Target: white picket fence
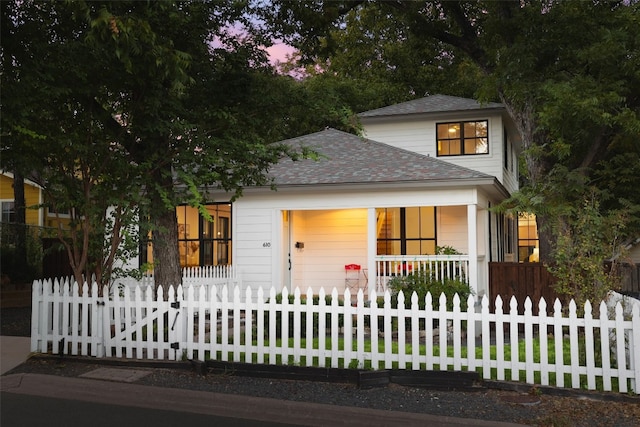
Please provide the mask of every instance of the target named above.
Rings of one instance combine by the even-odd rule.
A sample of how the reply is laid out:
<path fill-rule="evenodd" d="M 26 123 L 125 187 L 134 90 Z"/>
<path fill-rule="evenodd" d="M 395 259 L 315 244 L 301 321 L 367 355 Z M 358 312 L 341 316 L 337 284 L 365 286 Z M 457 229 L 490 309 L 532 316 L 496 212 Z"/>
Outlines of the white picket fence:
<path fill-rule="evenodd" d="M 226 285 L 231 288 L 237 286 L 242 287 L 242 281 L 241 276 L 237 268 L 231 265 L 188 267 L 182 269 L 182 282 L 183 286 L 188 286 L 192 285 L 196 286 L 203 285 L 209 287 L 214 286 L 221 287 Z M 118 289 L 122 290 L 125 287 L 132 291 L 137 286 L 141 286 L 143 290 L 149 287 L 154 288 L 154 278 L 153 274 L 147 274 L 139 280 L 131 277 L 126 277 L 114 279 L 111 289 L 111 293 Z"/>
<path fill-rule="evenodd" d="M 323 289 L 315 298 L 310 289 L 304 297 L 297 289 L 291 297 L 284 289 L 281 300 L 273 288 L 266 296 L 261 288 L 255 298 L 250 287 L 241 295 L 240 287 L 212 287 L 209 294 L 204 286 L 171 287 L 166 302 L 161 288 L 156 293 L 138 286 L 132 291 L 99 298 L 97 285 L 79 287 L 68 282 L 35 281 L 33 287 L 32 352 L 145 359 L 210 359 L 239 362 L 342 368 L 479 371 L 485 379 L 524 381 L 533 384 L 639 393 L 638 384 L 640 373 L 640 310 L 636 304 L 627 316 L 619 302 L 612 311 L 602 302 L 597 317 L 593 317 L 591 304 L 585 304 L 584 316 L 578 317 L 576 304 L 571 301 L 567 315 L 557 300 L 550 315 L 543 299 L 535 315 L 529 298 L 524 303 L 524 314 L 519 314 L 516 300 L 512 299 L 505 314 L 502 300 L 498 297 L 492 314 L 486 296 L 476 308 L 472 296 L 466 303 L 470 310 L 462 309 L 457 294 L 453 300 L 453 310 L 447 310 L 445 295 L 440 296 L 436 309 L 432 309 L 431 295 L 426 296 L 424 310 L 419 307 L 418 297 L 414 294 L 406 305 L 403 294 L 398 295 L 397 308 L 393 308 L 390 294 L 385 292 L 382 299 L 365 304 L 362 290 L 358 292 L 356 305 L 340 305 L 342 301 L 351 301 L 349 290 L 340 296 L 335 288 L 327 299 Z"/>

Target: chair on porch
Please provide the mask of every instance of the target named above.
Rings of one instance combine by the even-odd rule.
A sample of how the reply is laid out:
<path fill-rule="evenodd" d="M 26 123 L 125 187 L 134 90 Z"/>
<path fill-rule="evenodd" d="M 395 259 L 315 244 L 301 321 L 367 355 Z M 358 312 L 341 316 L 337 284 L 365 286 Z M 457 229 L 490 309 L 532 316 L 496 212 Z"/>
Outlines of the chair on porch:
<path fill-rule="evenodd" d="M 360 264 L 346 264 L 345 267 L 345 287 L 351 289 L 353 294 L 357 294 L 357 292 L 360 287 L 360 274 L 362 269 Z"/>

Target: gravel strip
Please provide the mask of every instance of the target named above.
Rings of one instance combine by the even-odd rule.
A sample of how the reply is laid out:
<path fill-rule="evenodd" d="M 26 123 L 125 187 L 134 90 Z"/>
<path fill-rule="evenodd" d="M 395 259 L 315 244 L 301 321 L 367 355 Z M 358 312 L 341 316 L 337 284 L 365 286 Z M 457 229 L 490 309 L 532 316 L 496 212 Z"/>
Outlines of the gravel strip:
<path fill-rule="evenodd" d="M 234 375 L 230 373 L 201 375 L 187 369 L 145 368 L 135 366 L 136 370 L 149 369 L 151 373 L 136 381 L 136 384 L 270 398 L 286 400 L 420 413 L 486 420 L 511 422 L 537 426 L 589 427 L 593 426 L 640 427 L 640 399 L 627 396 L 623 401 L 606 401 L 580 397 L 567 397 L 493 389 L 481 389 L 477 391 L 441 391 L 390 384 L 386 387 L 363 390 L 353 384 L 261 378 Z M 94 359 L 89 363 L 76 358 L 34 357 L 9 373 L 35 373 L 76 377 L 102 367 L 114 367 L 112 360 L 102 363 Z M 590 395 L 620 400 L 620 396 L 611 393 Z M 121 364 L 120 369 L 134 369 Z"/>

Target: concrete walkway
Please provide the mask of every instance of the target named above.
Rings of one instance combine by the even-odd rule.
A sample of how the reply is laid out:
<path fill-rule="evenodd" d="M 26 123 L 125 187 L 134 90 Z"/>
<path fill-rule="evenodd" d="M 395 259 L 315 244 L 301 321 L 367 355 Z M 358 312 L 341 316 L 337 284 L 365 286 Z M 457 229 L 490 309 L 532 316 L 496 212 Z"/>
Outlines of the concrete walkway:
<path fill-rule="evenodd" d="M 366 427 L 400 425 L 405 426 L 431 426 L 456 427 L 465 426 L 488 427 L 515 427 L 519 424 L 429 415 L 290 401 L 266 398 L 156 387 L 101 380 L 21 373 L 0 377 L 0 389 L 3 395 L 7 393 L 43 397 L 53 397 L 80 402 L 93 402 L 102 404 L 199 414 L 220 417 L 280 424 L 307 426 L 345 426 Z"/>
<path fill-rule="evenodd" d="M 30 338 L 28 337 L 0 336 L 0 375 L 3 375 L 7 372 L 26 361 L 30 354 Z"/>

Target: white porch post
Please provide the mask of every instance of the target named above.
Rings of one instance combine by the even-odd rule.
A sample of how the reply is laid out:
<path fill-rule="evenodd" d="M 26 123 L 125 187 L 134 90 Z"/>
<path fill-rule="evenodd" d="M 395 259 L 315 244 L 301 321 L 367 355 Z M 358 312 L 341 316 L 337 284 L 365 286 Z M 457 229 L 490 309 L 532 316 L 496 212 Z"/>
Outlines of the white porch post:
<path fill-rule="evenodd" d="M 478 295 L 478 256 L 477 211 L 477 204 L 468 204 L 467 209 L 468 237 L 469 274 L 469 285 L 477 297 Z"/>
<path fill-rule="evenodd" d="M 367 279 L 367 295 L 370 302 L 371 300 L 371 296 L 376 287 L 377 273 L 375 257 L 377 253 L 377 238 L 376 231 L 377 227 L 376 210 L 375 208 L 368 208 L 367 213 Z"/>

